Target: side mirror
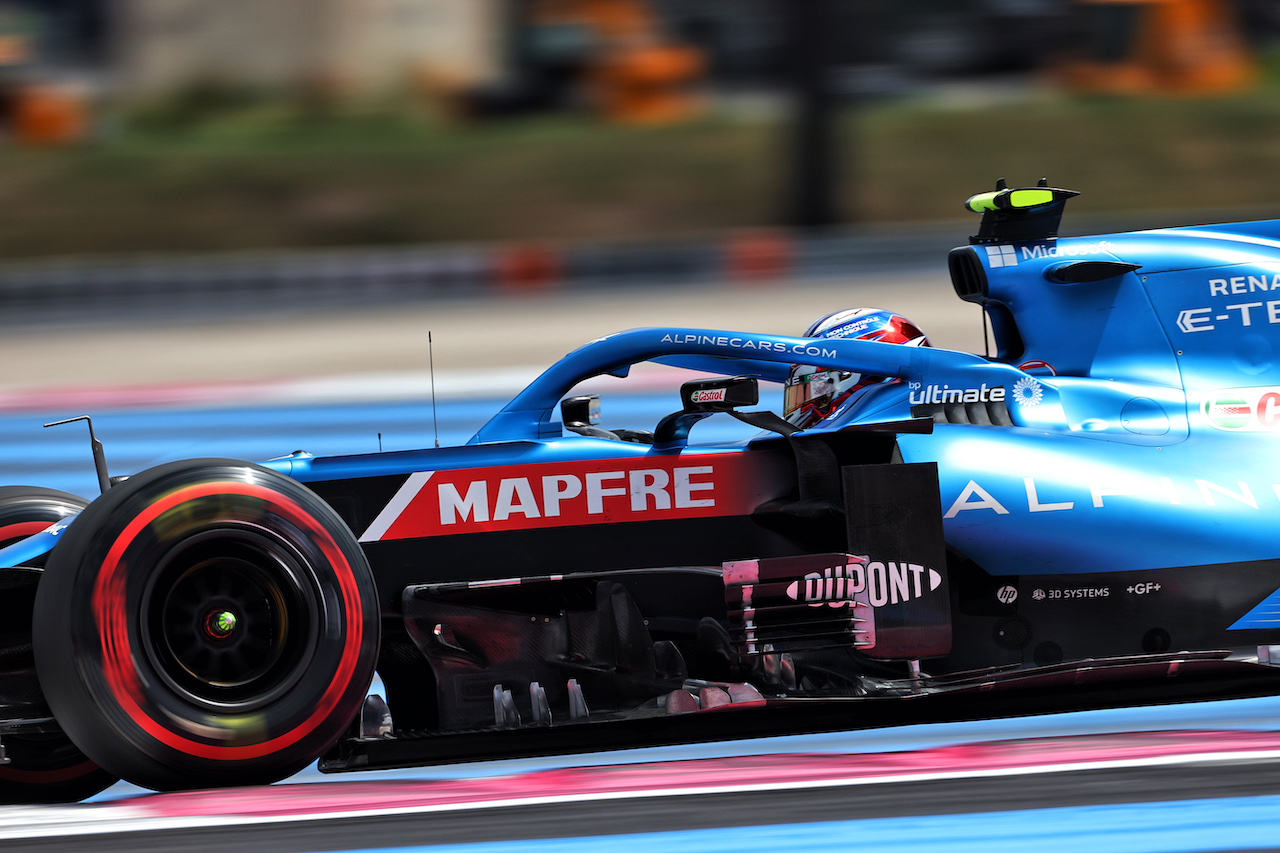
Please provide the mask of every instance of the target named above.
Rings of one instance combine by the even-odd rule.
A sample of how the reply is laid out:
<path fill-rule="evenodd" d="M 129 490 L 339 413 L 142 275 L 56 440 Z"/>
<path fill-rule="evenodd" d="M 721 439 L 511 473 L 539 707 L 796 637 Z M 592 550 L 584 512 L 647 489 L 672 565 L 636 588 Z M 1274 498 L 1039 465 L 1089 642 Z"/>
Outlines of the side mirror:
<path fill-rule="evenodd" d="M 689 381 L 681 386 L 682 411 L 666 416 L 656 427 L 654 445 L 661 450 L 675 449 L 687 444 L 689 431 L 694 424 L 714 413 L 724 412 L 747 424 L 788 436 L 799 429 L 771 412 L 739 412 L 738 407 L 757 405 L 759 401 L 759 389 L 758 378 L 753 376 L 728 377 Z"/>
<path fill-rule="evenodd" d="M 564 399 L 561 403 L 561 415 L 564 426 L 569 428 L 593 426 L 599 423 L 601 419 L 601 406 L 599 397 L 595 395 L 584 395 Z"/>
<path fill-rule="evenodd" d="M 729 412 L 739 407 L 756 405 L 759 401 L 758 379 L 753 376 L 738 376 L 740 377 L 706 379 L 687 382 L 681 386 L 681 398 L 684 412 L 697 413 Z"/>

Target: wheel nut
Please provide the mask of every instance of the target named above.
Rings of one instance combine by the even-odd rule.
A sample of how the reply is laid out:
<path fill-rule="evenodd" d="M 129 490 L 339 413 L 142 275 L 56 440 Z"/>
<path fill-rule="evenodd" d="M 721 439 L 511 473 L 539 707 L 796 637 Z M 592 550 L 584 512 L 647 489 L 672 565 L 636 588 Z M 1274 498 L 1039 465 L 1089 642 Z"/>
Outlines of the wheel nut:
<path fill-rule="evenodd" d="M 226 610 L 216 610 L 211 612 L 206 616 L 204 624 L 206 633 L 215 640 L 224 640 L 231 636 L 237 626 L 237 617 L 233 612 Z"/>

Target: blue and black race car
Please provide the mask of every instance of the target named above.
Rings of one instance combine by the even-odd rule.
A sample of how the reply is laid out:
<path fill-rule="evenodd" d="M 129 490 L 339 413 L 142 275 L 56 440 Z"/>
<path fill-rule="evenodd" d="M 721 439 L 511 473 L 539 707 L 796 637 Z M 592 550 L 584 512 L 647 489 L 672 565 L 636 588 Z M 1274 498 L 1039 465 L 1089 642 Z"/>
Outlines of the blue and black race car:
<path fill-rule="evenodd" d="M 801 337 L 675 327 L 631 330 L 590 342 L 550 367 L 462 446 L 328 458 L 299 453 L 262 463 L 195 458 L 112 480 L 100 463 L 102 495 L 93 501 L 30 486 L 0 488 L 0 744 L 0 796 L 10 801 L 82 799 L 120 777 L 159 790 L 275 782 L 318 759 L 326 771 L 416 764 L 468 753 L 493 755 L 685 737 L 690 730 L 726 734 L 735 720 L 851 719 L 849 709 L 914 708 L 947 697 L 1087 697 L 1088 703 L 1120 701 L 1108 691 L 1136 687 L 1140 701 L 1190 694 L 1209 682 L 1256 691 L 1280 691 L 1280 452 L 1280 220 L 1060 239 L 1057 225 L 1071 192 L 1042 184 L 975 195 L 980 233 L 948 258 L 957 295 L 986 309 L 994 351 L 984 356 L 935 348 L 905 319 L 884 311 L 846 311 L 823 319 Z M 699 372 L 672 394 L 672 413 L 647 430 L 607 428 L 578 383 L 652 361 Z M 716 413 L 746 422 L 754 437 L 735 443 L 698 443 L 698 422 Z M 782 386 L 781 412 L 759 409 L 760 382 Z"/>

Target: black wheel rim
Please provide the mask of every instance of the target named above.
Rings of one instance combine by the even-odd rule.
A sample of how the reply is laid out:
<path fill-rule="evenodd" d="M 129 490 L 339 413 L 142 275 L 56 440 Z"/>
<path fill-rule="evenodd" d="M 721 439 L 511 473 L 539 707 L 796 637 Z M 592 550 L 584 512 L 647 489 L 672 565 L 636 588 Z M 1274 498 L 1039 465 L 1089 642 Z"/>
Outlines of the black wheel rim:
<path fill-rule="evenodd" d="M 158 676 L 171 688 L 191 702 L 224 711 L 248 712 L 271 702 L 295 685 L 315 647 L 312 626 L 317 624 L 312 583 L 303 559 L 285 542 L 264 529 L 248 526 L 232 526 L 205 531 L 168 549 L 142 599 L 142 643 Z"/>

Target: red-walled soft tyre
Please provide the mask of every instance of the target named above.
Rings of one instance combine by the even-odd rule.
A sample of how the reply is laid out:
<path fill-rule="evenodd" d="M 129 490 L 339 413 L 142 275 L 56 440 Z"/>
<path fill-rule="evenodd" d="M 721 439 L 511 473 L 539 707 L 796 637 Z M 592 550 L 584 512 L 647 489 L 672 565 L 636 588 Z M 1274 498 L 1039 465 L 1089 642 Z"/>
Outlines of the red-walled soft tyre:
<path fill-rule="evenodd" d="M 132 782 L 159 790 L 270 783 L 301 770 L 334 743 L 357 713 L 373 673 L 380 631 L 376 592 L 366 559 L 348 528 L 326 504 L 298 482 L 259 466 L 231 460 L 206 459 L 164 464 L 114 486 L 74 521 L 50 556 L 35 604 L 35 659 L 47 700 L 66 733 L 94 762 Z"/>
<path fill-rule="evenodd" d="M 0 803 L 45 803 L 74 802 L 96 794 L 116 781 L 116 777 L 99 768 L 74 746 L 63 732 L 53 731 L 6 734 L 2 739 L 9 762 L 0 766 Z M 32 486 L 0 487 L 0 548 L 40 531 L 49 525 L 82 510 L 88 501 L 69 493 Z M 16 626 L 30 627 L 32 602 L 29 587 L 11 587 L 4 591 L 0 607 L 6 627 L 11 630 Z M 6 664 L 9 670 L 29 673 L 32 664 L 21 651 L 12 649 Z M 29 564 L 38 567 L 44 560 L 36 560 Z"/>

